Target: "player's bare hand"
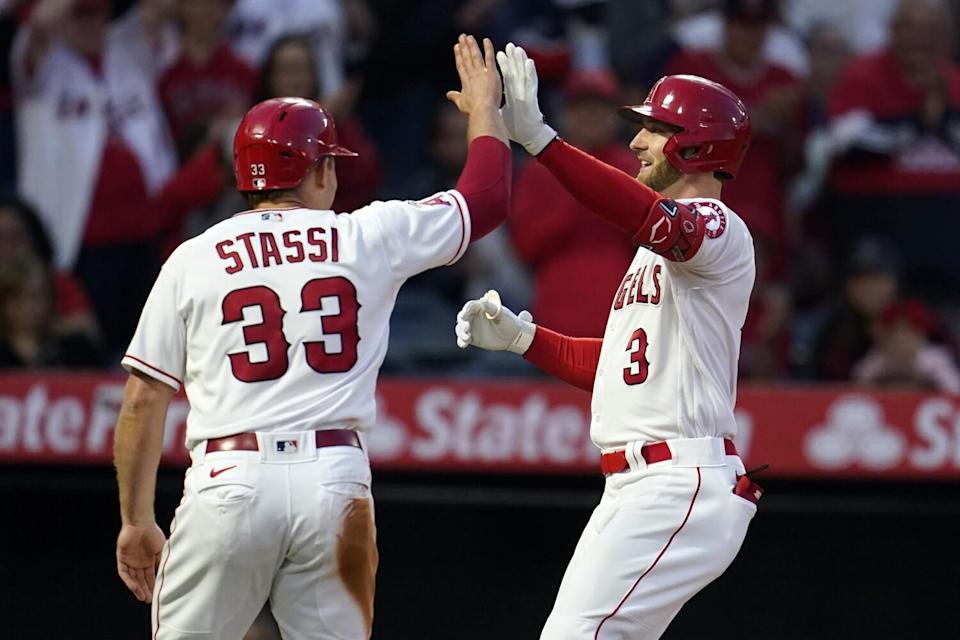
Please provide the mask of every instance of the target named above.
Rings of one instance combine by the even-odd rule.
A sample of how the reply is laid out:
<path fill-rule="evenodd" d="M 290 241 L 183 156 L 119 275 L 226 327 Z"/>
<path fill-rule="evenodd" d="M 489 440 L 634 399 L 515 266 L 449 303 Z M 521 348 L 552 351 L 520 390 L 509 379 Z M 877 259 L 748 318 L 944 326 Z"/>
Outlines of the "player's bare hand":
<path fill-rule="evenodd" d="M 502 85 L 495 61 L 495 52 L 492 42 L 486 37 L 483 41 L 483 52 L 474 37 L 461 34 L 454 48 L 454 53 L 457 71 L 461 82 L 461 91 L 448 91 L 446 97 L 456 105 L 461 112 L 468 115 L 483 110 L 499 110 L 502 96 Z"/>
<path fill-rule="evenodd" d="M 117 540 L 117 568 L 120 578 L 140 602 L 151 603 L 155 581 L 156 571 L 159 564 L 160 554 L 166 539 L 160 528 L 155 522 L 145 526 L 123 525 Z"/>

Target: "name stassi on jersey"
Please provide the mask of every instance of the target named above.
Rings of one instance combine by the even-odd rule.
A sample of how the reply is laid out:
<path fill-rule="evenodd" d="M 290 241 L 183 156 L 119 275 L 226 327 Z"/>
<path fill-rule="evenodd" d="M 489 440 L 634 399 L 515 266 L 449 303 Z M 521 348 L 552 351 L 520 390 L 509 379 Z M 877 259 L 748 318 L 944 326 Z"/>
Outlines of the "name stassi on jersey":
<path fill-rule="evenodd" d="M 339 262 L 339 240 L 337 228 L 311 227 L 304 232 L 298 229 L 289 230 L 280 235 L 267 231 L 241 233 L 234 238 L 221 241 L 215 245 L 219 258 L 225 262 L 224 270 L 228 274 L 235 274 L 247 268 L 257 268 L 274 266 L 289 263 L 298 263 L 307 260 L 313 262 Z"/>

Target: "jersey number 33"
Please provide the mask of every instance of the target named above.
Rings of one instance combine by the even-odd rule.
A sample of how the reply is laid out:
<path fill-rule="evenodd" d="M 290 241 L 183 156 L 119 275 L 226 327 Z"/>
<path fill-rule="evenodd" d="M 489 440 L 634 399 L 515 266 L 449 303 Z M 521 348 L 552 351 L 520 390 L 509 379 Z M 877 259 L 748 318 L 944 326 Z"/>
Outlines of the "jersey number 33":
<path fill-rule="evenodd" d="M 223 326 L 243 321 L 244 308 L 258 307 L 262 315 L 262 322 L 242 326 L 244 342 L 247 346 L 262 344 L 266 351 L 266 360 L 253 362 L 247 350 L 228 354 L 233 375 L 242 382 L 257 382 L 278 379 L 289 369 L 289 343 L 283 331 L 283 318 L 286 312 L 282 307 L 279 295 L 271 288 L 262 285 L 232 290 L 222 301 Z M 303 342 L 307 364 L 318 373 L 342 373 L 350 370 L 357 363 L 359 336 L 357 323 L 360 306 L 355 286 L 346 278 L 338 276 L 310 280 L 301 288 L 299 313 L 324 312 L 324 300 L 337 298 L 339 311 L 320 316 L 324 340 Z M 340 350 L 335 352 L 328 351 L 328 340 L 339 335 Z"/>

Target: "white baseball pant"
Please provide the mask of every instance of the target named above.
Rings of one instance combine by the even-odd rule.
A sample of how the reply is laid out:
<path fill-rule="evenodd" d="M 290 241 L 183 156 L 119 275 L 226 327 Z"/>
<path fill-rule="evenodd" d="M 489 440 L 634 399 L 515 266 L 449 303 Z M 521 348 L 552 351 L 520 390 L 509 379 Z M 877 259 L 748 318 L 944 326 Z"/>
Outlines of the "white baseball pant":
<path fill-rule="evenodd" d="M 218 451 L 206 454 L 203 442 L 192 451 L 193 464 L 186 472 L 183 497 L 175 515 L 169 539 L 161 556 L 152 605 L 153 640 L 240 640 L 268 599 L 284 639 L 365 640 L 370 637 L 377 555 L 369 463 L 363 449 L 347 446 L 316 447 L 312 433 L 257 433 L 260 451 Z"/>
<path fill-rule="evenodd" d="M 654 640 L 659 638 L 685 602 L 722 573 L 738 553 L 757 505 L 733 493 L 737 476 L 745 471 L 739 457 L 724 455 L 722 442 L 706 448 L 701 444 L 710 439 L 668 440 L 674 459 L 649 465 L 639 456 L 627 454 L 630 470 L 608 476 L 601 502 L 595 509 L 584 530 L 565 573 L 554 606 L 541 635 L 541 640 Z M 637 452 L 642 443 L 630 443 Z"/>

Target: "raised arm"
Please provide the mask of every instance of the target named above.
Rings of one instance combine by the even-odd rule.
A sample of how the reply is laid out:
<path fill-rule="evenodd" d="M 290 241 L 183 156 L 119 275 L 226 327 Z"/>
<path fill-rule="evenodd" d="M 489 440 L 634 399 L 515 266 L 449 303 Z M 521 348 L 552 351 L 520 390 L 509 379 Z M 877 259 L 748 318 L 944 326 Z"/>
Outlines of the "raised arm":
<path fill-rule="evenodd" d="M 42 63 L 54 36 L 72 10 L 77 0 L 40 0 L 31 9 L 27 20 L 24 26 L 26 39 L 21 60 L 22 72 L 26 80 L 32 80 L 33 73 Z"/>
<path fill-rule="evenodd" d="M 635 244 L 646 247 L 670 260 L 680 262 L 688 260 L 698 251 L 703 239 L 704 223 L 691 208 L 668 199 L 620 170 L 601 161 L 559 139 L 555 131 L 544 122 L 537 98 L 538 82 L 535 65 L 521 48 L 508 43 L 505 51 L 496 54 L 506 89 L 504 120 L 512 140 L 518 142 L 560 181 L 571 195 L 587 208 L 630 234 Z"/>
<path fill-rule="evenodd" d="M 456 64 L 462 87 L 460 91 L 449 91 L 446 96 L 468 117 L 467 141 L 469 146 L 467 160 L 456 186 L 467 202 L 472 225 L 471 242 L 482 238 L 505 220 L 509 209 L 512 170 L 508 134 L 499 110 L 502 94 L 501 82 L 494 60 L 494 49 L 490 39 L 483 39 L 483 53 L 473 36 L 461 35 L 454 49 Z"/>

